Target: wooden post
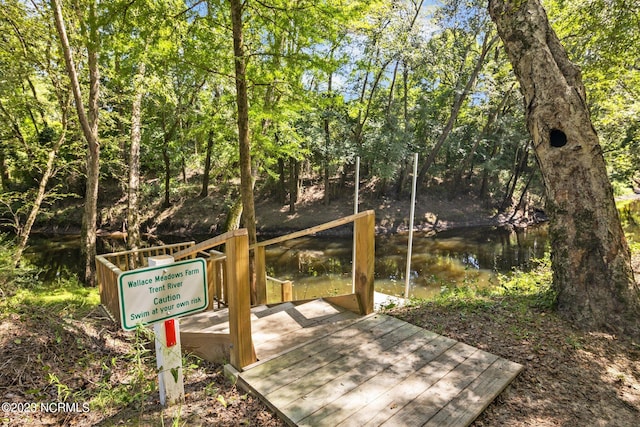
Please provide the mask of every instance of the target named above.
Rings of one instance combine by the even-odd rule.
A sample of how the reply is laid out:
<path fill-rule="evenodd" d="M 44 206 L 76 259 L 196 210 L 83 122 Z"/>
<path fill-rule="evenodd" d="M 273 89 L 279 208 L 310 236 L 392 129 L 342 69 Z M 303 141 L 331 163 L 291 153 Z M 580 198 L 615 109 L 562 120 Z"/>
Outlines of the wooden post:
<path fill-rule="evenodd" d="M 266 265 L 266 250 L 264 246 L 255 245 L 255 250 L 256 285 L 257 298 L 256 303 L 258 305 L 267 303 L 267 293 L 266 288 L 267 284 Z"/>
<path fill-rule="evenodd" d="M 208 311 L 214 309 L 214 302 L 216 293 L 216 289 L 219 285 L 216 281 L 216 276 L 215 272 L 217 265 L 215 259 L 215 255 L 211 254 L 211 256 L 206 260 L 207 278 L 208 281 L 207 285 L 208 289 L 209 301 L 208 305 L 206 309 Z"/>
<path fill-rule="evenodd" d="M 167 321 L 154 323 L 156 357 L 157 361 L 159 386 L 160 403 L 164 406 L 168 406 L 179 403 L 184 402 L 184 385 L 180 336 L 179 319 L 168 319 Z M 168 254 L 149 258 L 149 266 L 155 266 L 171 264 L 174 262 L 174 258 Z"/>
<path fill-rule="evenodd" d="M 229 280 L 228 292 L 229 312 L 229 323 L 231 343 L 230 356 L 230 364 L 239 371 L 244 367 L 256 361 L 251 335 L 250 304 L 249 259 L 248 233 L 246 229 L 241 229 L 234 232 L 232 236 L 228 239 L 226 244 L 227 266 L 227 276 Z"/>
<path fill-rule="evenodd" d="M 374 300 L 374 277 L 375 255 L 375 216 L 373 211 L 368 211 L 366 215 L 355 219 L 354 226 L 355 239 L 356 243 L 355 248 L 356 252 L 355 256 L 354 271 L 354 293 L 358 295 L 362 309 L 363 314 L 369 314 L 373 312 Z"/>
<path fill-rule="evenodd" d="M 224 262 L 226 258 L 224 253 L 214 250 L 210 250 L 209 252 L 212 265 L 212 285 L 214 292 L 210 293 L 213 299 L 218 300 L 218 309 L 223 301 L 223 288 L 226 289 L 226 283 L 224 277 Z M 224 292 L 226 298 L 226 292 Z"/>
<path fill-rule="evenodd" d="M 293 290 L 292 286 L 293 286 L 292 282 L 287 280 L 288 281 L 283 281 L 281 284 L 281 290 L 282 302 L 286 302 L 294 300 L 293 299 Z"/>

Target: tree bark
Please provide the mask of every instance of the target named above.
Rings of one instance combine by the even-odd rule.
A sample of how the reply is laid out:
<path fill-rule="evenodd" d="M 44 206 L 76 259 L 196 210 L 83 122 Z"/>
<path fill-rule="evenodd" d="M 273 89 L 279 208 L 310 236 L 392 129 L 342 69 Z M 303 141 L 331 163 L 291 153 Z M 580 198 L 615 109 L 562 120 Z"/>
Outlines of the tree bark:
<path fill-rule="evenodd" d="M 14 256 L 14 261 L 15 267 L 19 265 L 23 253 L 26 247 L 31 231 L 46 195 L 46 188 L 50 179 L 54 174 L 54 168 L 56 156 L 66 137 L 67 123 L 67 112 L 65 109 L 62 113 L 62 120 L 63 128 L 61 134 L 49 152 L 45 169 L 40 180 L 36 196 L 24 226 L 20 229 L 18 237 L 18 244 Z"/>
<path fill-rule="evenodd" d="M 209 130 L 207 141 L 206 154 L 203 174 L 202 181 L 202 186 L 201 191 L 199 197 L 204 198 L 208 197 L 208 188 L 210 179 L 211 167 L 211 159 L 213 147 L 214 137 L 214 130 Z"/>
<path fill-rule="evenodd" d="M 630 261 L 630 252 L 620 222 L 597 134 L 592 125 L 579 69 L 571 62 L 550 25 L 545 12 L 538 0 L 507 1 L 501 0 L 489 0 L 489 13 L 496 24 L 524 96 L 527 125 L 532 136 L 546 191 L 552 253 L 553 283 L 560 313 L 586 329 L 605 330 L 639 337 L 640 292 L 634 279 Z"/>
<path fill-rule="evenodd" d="M 88 116 L 85 110 L 77 72 L 69 42 L 60 4 L 58 0 L 51 0 L 56 29 L 60 38 L 64 56 L 66 69 L 69 77 L 80 124 L 88 146 L 86 164 L 87 179 L 86 184 L 82 230 L 82 251 L 85 263 L 82 280 L 88 286 L 95 285 L 96 228 L 97 222 L 97 207 L 99 176 L 99 165 L 100 147 L 98 137 L 98 117 L 99 109 L 98 102 L 100 90 L 99 81 L 98 56 L 98 37 L 95 2 L 90 2 L 88 22 L 89 31 L 87 49 L 90 88 L 88 106 Z"/>
<path fill-rule="evenodd" d="M 254 245 L 257 241 L 256 219 L 253 192 L 253 182 L 249 129 L 249 111 L 246 72 L 246 61 L 243 37 L 243 23 L 242 16 L 244 3 L 240 0 L 230 0 L 232 24 L 236 89 L 237 97 L 237 123 L 238 127 L 241 189 L 243 223 L 248 232 L 249 245 Z M 257 294 L 255 286 L 255 264 L 254 257 L 250 257 L 251 298 L 254 303 L 257 299 Z"/>
<path fill-rule="evenodd" d="M 3 191 L 8 191 L 10 182 L 10 179 L 8 169 L 6 162 L 6 157 L 5 153 L 4 148 L 0 142 L 0 175 L 1 187 Z"/>
<path fill-rule="evenodd" d="M 131 122 L 131 131 L 129 163 L 129 174 L 127 217 L 127 247 L 131 250 L 139 248 L 141 243 L 140 234 L 139 203 L 140 179 L 140 158 L 141 136 L 141 120 L 142 102 L 144 94 L 144 87 L 143 83 L 145 76 L 146 66 L 144 61 L 140 61 L 136 75 L 134 78 L 134 97 L 132 105 Z"/>

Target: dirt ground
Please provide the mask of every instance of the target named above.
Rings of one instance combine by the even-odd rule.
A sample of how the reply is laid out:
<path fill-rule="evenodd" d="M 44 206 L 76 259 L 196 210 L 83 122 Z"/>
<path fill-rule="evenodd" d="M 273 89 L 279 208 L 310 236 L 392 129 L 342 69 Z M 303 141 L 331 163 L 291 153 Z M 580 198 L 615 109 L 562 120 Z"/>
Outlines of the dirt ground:
<path fill-rule="evenodd" d="M 124 425 L 160 426 L 169 425 L 192 426 L 284 426 L 282 422 L 258 400 L 233 385 L 223 374 L 223 367 L 188 356 L 185 368 L 185 404 L 165 410 L 159 404 L 155 381 L 154 363 L 149 343 L 121 330 L 97 307 L 81 318 L 60 316 L 44 309 L 3 315 L 0 326 L 0 401 L 17 405 L 22 402 L 76 402 L 79 406 L 75 412 L 44 412 L 39 408 L 32 413 L 4 411 L 0 414 L 0 426 L 103 426 Z M 395 309 L 389 313 L 417 325 L 523 364 L 524 370 L 475 422 L 472 426 L 637 426 L 640 419 L 640 346 L 622 337 L 598 333 L 581 332 L 548 310 L 531 307 L 524 309 L 513 296 L 476 303 L 445 307 L 430 304 L 420 307 Z M 85 413 L 82 406 L 90 397 L 97 403 Z M 120 406 L 108 404 L 119 398 Z"/>
<path fill-rule="evenodd" d="M 154 363 L 149 341 L 121 331 L 98 307 L 79 317 L 71 310 L 53 311 L 45 307 L 19 308 L 8 313 L 0 313 L 0 403 L 8 403 L 0 414 L 0 426 L 105 426 L 120 425 L 165 426 L 281 426 L 285 425 L 263 404 L 224 378 L 222 366 L 190 357 L 185 368 L 185 404 L 166 410 L 159 405 Z M 513 296 L 488 300 L 480 304 L 445 307 L 429 304 L 420 307 L 395 309 L 391 314 L 407 321 L 522 364 L 525 369 L 472 425 L 477 426 L 640 426 L 640 346 L 623 337 L 579 331 L 550 310 L 533 307 L 523 308 Z M 416 212 L 422 227 L 449 227 L 497 220 L 490 208 L 445 198 L 423 200 Z M 261 204 L 258 208 L 260 226 L 266 229 L 275 224 L 298 229 L 313 225 L 302 220 L 310 216 L 320 224 L 325 217 L 337 218 L 352 211 L 352 207 L 340 203 L 326 209 L 309 200 L 300 204 L 297 214 L 290 215 L 285 208 Z M 378 227 L 397 232 L 408 223 L 408 201 L 383 200 L 363 202 L 360 210 L 371 208 L 379 210 Z M 79 404 L 72 412 L 36 410 L 30 413 L 24 402 L 66 402 Z M 640 256 L 633 260 L 636 276 L 640 280 Z M 83 405 L 90 397 L 94 403 L 87 412 Z"/>

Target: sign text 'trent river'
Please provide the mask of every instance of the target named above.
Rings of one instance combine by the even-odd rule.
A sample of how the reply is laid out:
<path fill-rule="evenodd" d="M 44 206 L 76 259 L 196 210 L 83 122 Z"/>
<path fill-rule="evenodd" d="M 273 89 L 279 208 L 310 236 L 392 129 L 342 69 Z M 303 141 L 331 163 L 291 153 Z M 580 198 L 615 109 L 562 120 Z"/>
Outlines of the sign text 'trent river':
<path fill-rule="evenodd" d="M 208 304 L 208 297 L 205 260 L 199 258 L 166 265 L 145 268 L 120 273 L 118 280 L 121 324 L 124 330 L 132 330 L 139 324 L 145 325 L 172 318 L 180 317 L 185 315 L 204 310 Z"/>

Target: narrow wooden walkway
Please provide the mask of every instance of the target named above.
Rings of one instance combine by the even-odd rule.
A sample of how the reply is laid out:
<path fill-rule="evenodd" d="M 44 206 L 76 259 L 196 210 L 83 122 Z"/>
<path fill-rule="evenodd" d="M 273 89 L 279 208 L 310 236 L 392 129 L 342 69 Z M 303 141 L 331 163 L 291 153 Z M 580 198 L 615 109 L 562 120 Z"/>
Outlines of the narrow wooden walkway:
<path fill-rule="evenodd" d="M 522 366 L 499 357 L 383 314 L 374 314 L 364 317 L 339 317 L 337 308 L 319 301 L 296 307 L 293 311 L 322 314 L 314 320 L 313 316 L 298 316 L 297 327 L 285 327 L 284 318 L 290 317 L 291 309 L 279 311 L 280 320 L 273 318 L 255 331 L 255 347 L 260 361 L 248 367 L 238 375 L 238 384 L 257 395 L 290 425 L 311 426 L 468 426 L 522 370 Z M 268 336 L 268 331 L 277 332 L 280 327 L 281 336 Z M 339 322 L 328 322 L 331 317 Z M 279 353 L 285 346 L 290 348 Z"/>

